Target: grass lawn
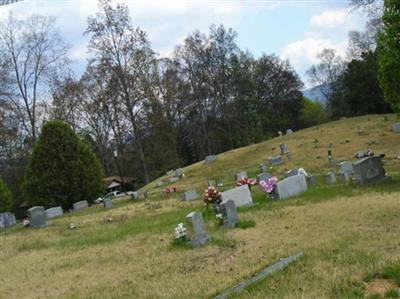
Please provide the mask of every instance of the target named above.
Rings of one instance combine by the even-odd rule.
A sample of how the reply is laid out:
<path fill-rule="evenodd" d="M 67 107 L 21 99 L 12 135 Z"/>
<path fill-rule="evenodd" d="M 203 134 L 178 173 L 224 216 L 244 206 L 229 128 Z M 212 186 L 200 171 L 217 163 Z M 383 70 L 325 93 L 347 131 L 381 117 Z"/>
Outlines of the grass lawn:
<path fill-rule="evenodd" d="M 183 202 L 178 200 L 179 194 L 160 196 L 160 189 L 153 188 L 156 181 L 142 189 L 149 190 L 150 198 L 146 202 L 119 201 L 108 211 L 99 206 L 53 219 L 48 227 L 41 229 L 25 229 L 20 226 L 0 231 L 0 297 L 9 298 L 209 298 L 284 257 L 304 250 L 305 257 L 282 271 L 250 287 L 234 298 L 363 298 L 366 294 L 366 284 L 374 277 L 387 277 L 400 284 L 400 233 L 400 182 L 399 159 L 391 159 L 400 152 L 400 136 L 388 131 L 395 116 L 388 117 L 391 121 L 385 122 L 382 116 L 367 116 L 327 124 L 219 155 L 217 161 L 209 166 L 201 162 L 185 168 L 186 177 L 176 184 L 179 191 L 194 188 L 200 191 L 206 186 L 207 178 L 223 176 L 226 188 L 233 185 L 233 177 L 236 172 L 246 170 L 251 175 L 258 174 L 258 165 L 270 155 L 279 154 L 279 142 L 287 143 L 294 159 L 272 170 L 278 175 L 295 166 L 302 167 L 316 175 L 327 172 L 327 151 L 331 142 L 333 154 L 338 161 L 350 159 L 357 150 L 371 148 L 368 144 L 373 140 L 377 144 L 371 147 L 376 153 L 385 152 L 388 158 L 385 167 L 393 177 L 392 182 L 366 187 L 347 185 L 325 185 L 320 178 L 320 184 L 298 197 L 282 201 L 269 201 L 257 188 L 253 188 L 254 207 L 239 209 L 240 226 L 234 229 L 222 229 L 217 226 L 214 215 L 205 209 L 201 201 Z M 209 244 L 201 248 L 193 249 L 174 243 L 173 229 L 192 210 L 203 212 L 208 231 L 214 238 Z M 72 221 L 78 226 L 73 231 L 68 228 Z M 314 138 L 319 138 L 319 146 L 315 148 Z M 357 125 L 366 133 L 357 134 Z M 111 216 L 112 222 L 104 221 Z M 341 142 L 350 139 L 350 143 Z"/>

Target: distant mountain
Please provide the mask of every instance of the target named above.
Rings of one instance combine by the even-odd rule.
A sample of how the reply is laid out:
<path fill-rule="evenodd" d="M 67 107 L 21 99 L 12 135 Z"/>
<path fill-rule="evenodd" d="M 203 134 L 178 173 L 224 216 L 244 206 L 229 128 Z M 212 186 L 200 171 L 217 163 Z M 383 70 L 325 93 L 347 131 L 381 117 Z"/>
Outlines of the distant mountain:
<path fill-rule="evenodd" d="M 321 90 L 321 85 L 304 90 L 303 93 L 303 95 L 311 100 L 315 102 L 319 102 L 323 104 L 324 106 L 326 103 L 326 101 L 323 96 Z"/>

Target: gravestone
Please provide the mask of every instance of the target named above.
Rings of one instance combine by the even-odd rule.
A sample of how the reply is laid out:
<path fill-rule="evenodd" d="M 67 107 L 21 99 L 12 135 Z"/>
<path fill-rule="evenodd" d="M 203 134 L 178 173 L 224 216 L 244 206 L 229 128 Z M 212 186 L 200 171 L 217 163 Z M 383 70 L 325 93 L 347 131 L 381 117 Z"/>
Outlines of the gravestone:
<path fill-rule="evenodd" d="M 28 210 L 28 216 L 29 222 L 31 227 L 37 228 L 39 227 L 43 227 L 47 225 L 47 216 L 45 210 L 43 206 L 34 206 Z"/>
<path fill-rule="evenodd" d="M 293 130 L 292 129 L 287 129 L 286 134 L 287 135 L 289 135 L 293 133 Z"/>
<path fill-rule="evenodd" d="M 282 156 L 273 156 L 275 157 L 271 157 L 268 159 L 270 167 L 271 166 L 275 166 L 279 165 L 283 163 L 283 161 L 281 157 Z"/>
<path fill-rule="evenodd" d="M 392 130 L 397 133 L 400 133 L 400 123 L 396 123 L 392 125 Z"/>
<path fill-rule="evenodd" d="M 278 136 L 280 137 L 284 136 L 283 135 L 282 131 L 278 131 Z"/>
<path fill-rule="evenodd" d="M 112 200 L 110 198 L 106 198 L 103 200 L 103 204 L 104 208 L 105 208 L 107 209 L 112 207 Z"/>
<path fill-rule="evenodd" d="M 265 173 L 268 172 L 268 166 L 264 164 L 260 164 L 260 171 L 261 173 Z"/>
<path fill-rule="evenodd" d="M 139 199 L 140 193 L 138 191 L 135 191 L 132 193 L 133 199 Z"/>
<path fill-rule="evenodd" d="M 205 163 L 208 164 L 209 164 L 215 161 L 217 158 L 215 155 L 208 155 L 210 156 L 206 156 L 205 159 Z"/>
<path fill-rule="evenodd" d="M 237 181 L 243 178 L 247 178 L 248 176 L 247 177 L 247 173 L 246 171 L 242 171 L 240 172 L 235 175 L 235 178 Z"/>
<path fill-rule="evenodd" d="M 262 181 L 266 181 L 265 182 L 271 177 L 271 174 L 267 172 L 264 172 L 258 175 L 257 176 L 257 181 L 258 183 Z"/>
<path fill-rule="evenodd" d="M 177 177 L 172 177 L 170 178 L 169 179 L 169 183 L 175 183 L 179 181 L 179 178 Z"/>
<path fill-rule="evenodd" d="M 181 178 L 182 178 L 184 174 L 184 172 L 182 168 L 179 168 L 175 170 L 175 176 Z"/>
<path fill-rule="evenodd" d="M 236 206 L 234 201 L 233 200 L 229 200 L 221 204 L 221 212 L 222 216 L 223 224 L 224 227 L 233 228 L 235 227 L 238 220 L 238 218 Z"/>
<path fill-rule="evenodd" d="M 13 213 L 5 212 L 4 213 L 0 213 L 0 228 L 5 228 L 13 226 L 16 224 L 16 219 L 14 214 Z"/>
<path fill-rule="evenodd" d="M 87 206 L 89 206 L 87 201 L 85 200 L 81 201 L 80 201 L 73 204 L 73 210 L 79 210 L 84 209 L 89 207 Z"/>
<path fill-rule="evenodd" d="M 290 161 L 292 160 L 292 156 L 291 152 L 287 152 L 286 157 L 287 155 L 288 161 Z"/>
<path fill-rule="evenodd" d="M 339 181 L 344 182 L 350 182 L 350 173 L 346 172 L 339 172 L 337 176 Z"/>
<path fill-rule="evenodd" d="M 197 199 L 199 197 L 197 192 L 194 190 L 188 190 L 190 191 L 185 191 L 182 195 L 182 200 L 187 201 L 191 201 Z"/>
<path fill-rule="evenodd" d="M 382 163 L 381 157 L 377 156 L 371 157 L 366 157 L 354 163 L 353 172 L 354 170 L 354 179 L 358 184 L 363 185 L 383 181 L 391 178 L 386 176 L 386 173 Z"/>
<path fill-rule="evenodd" d="M 224 186 L 224 183 L 222 178 L 217 178 L 216 181 L 216 187 L 220 187 Z"/>
<path fill-rule="evenodd" d="M 61 206 L 57 206 L 59 207 L 53 207 L 46 210 L 46 214 L 48 219 L 51 219 L 56 217 L 61 216 L 63 215 L 63 211 Z"/>
<path fill-rule="evenodd" d="M 170 170 L 166 172 L 166 175 L 169 177 L 173 177 L 175 175 L 175 171 L 174 170 Z"/>
<path fill-rule="evenodd" d="M 353 165 L 352 163 L 348 161 L 344 161 L 339 164 L 341 174 L 342 173 L 349 173 L 349 174 L 353 172 Z"/>
<path fill-rule="evenodd" d="M 187 228 L 187 237 L 189 238 L 190 242 L 193 247 L 197 247 L 205 245 L 210 239 L 210 236 L 206 234 L 204 222 L 201 213 L 195 212 L 191 212 L 186 216 Z"/>
<path fill-rule="evenodd" d="M 221 198 L 222 202 L 225 202 L 229 200 L 233 200 L 235 203 L 236 207 L 249 206 L 253 204 L 253 202 L 251 194 L 248 186 L 247 184 L 229 190 L 221 193 Z"/>
<path fill-rule="evenodd" d="M 158 181 L 160 182 L 157 182 L 155 186 L 158 188 L 162 187 L 163 186 L 163 182 L 162 181 Z"/>
<path fill-rule="evenodd" d="M 306 191 L 307 191 L 307 184 L 306 179 L 304 175 L 299 174 L 297 175 L 291 176 L 284 179 L 278 182 L 276 188 L 278 195 L 279 199 L 286 199 L 290 197 L 296 196 Z"/>
<path fill-rule="evenodd" d="M 281 155 L 283 155 L 289 153 L 289 150 L 286 144 L 282 143 L 283 144 L 280 144 Z"/>
<path fill-rule="evenodd" d="M 326 182 L 329 184 L 335 184 L 336 182 L 336 177 L 335 173 L 331 172 L 328 172 L 326 176 Z"/>
<path fill-rule="evenodd" d="M 293 169 L 286 172 L 285 175 L 286 178 L 292 176 L 298 175 L 300 174 L 305 176 L 306 177 L 308 176 L 307 172 L 302 168 L 296 168 L 298 169 Z"/>
<path fill-rule="evenodd" d="M 315 186 L 319 183 L 318 182 L 317 177 L 313 175 L 310 175 L 306 178 L 308 185 Z"/>

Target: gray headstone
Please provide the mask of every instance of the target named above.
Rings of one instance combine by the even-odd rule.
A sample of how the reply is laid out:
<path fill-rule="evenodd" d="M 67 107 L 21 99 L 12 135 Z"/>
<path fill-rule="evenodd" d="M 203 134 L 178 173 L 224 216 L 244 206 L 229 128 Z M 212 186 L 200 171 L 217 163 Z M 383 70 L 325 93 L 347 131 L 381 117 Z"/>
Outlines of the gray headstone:
<path fill-rule="evenodd" d="M 283 135 L 282 131 L 278 131 L 278 136 L 280 137 L 284 136 Z"/>
<path fill-rule="evenodd" d="M 195 200 L 199 197 L 197 192 L 194 190 L 188 190 L 190 191 L 185 191 L 182 195 L 182 200 L 186 201 L 190 201 Z"/>
<path fill-rule="evenodd" d="M 331 172 L 328 172 L 326 176 L 326 182 L 329 184 L 335 184 L 336 182 L 336 177 L 335 173 Z"/>
<path fill-rule="evenodd" d="M 261 181 L 267 181 L 271 176 L 271 174 L 267 172 L 264 172 L 258 175 L 257 176 L 257 182 L 259 183 Z"/>
<path fill-rule="evenodd" d="M 348 161 L 344 161 L 344 162 L 339 163 L 340 171 L 342 173 L 349 173 L 347 174 L 353 173 L 353 165 L 352 163 Z"/>
<path fill-rule="evenodd" d="M 278 182 L 277 185 L 276 189 L 279 197 L 279 199 L 286 199 L 291 197 L 296 196 L 306 191 L 307 191 L 307 184 L 306 179 L 304 175 L 295 175 L 284 179 Z"/>
<path fill-rule="evenodd" d="M 382 162 L 381 157 L 377 156 L 372 157 L 367 157 L 360 160 L 354 163 L 353 172 L 354 170 L 354 180 L 358 183 L 362 185 L 371 184 L 369 183 L 379 182 L 388 179 L 384 168 Z"/>
<path fill-rule="evenodd" d="M 63 215 L 63 211 L 61 206 L 57 206 L 59 207 L 53 207 L 46 210 L 46 214 L 48 219 L 51 219 L 56 217 L 61 216 Z"/>
<path fill-rule="evenodd" d="M 163 182 L 162 181 L 158 181 L 160 182 L 157 182 L 155 186 L 158 188 L 162 187 L 163 186 Z"/>
<path fill-rule="evenodd" d="M 334 168 L 336 166 L 336 162 L 334 158 L 332 157 L 334 156 L 329 156 L 328 159 L 328 164 L 330 168 Z"/>
<path fill-rule="evenodd" d="M 292 129 L 287 129 L 286 134 L 287 135 L 289 135 L 293 133 L 293 130 Z"/>
<path fill-rule="evenodd" d="M 28 210 L 28 217 L 30 224 L 30 226 L 35 228 L 39 227 L 43 227 L 47 225 L 47 215 L 43 206 L 34 206 Z"/>
<path fill-rule="evenodd" d="M 347 172 L 339 172 L 337 176 L 338 180 L 342 182 L 350 182 L 350 174 Z"/>
<path fill-rule="evenodd" d="M 184 174 L 184 172 L 182 168 L 179 168 L 175 170 L 175 176 L 181 178 L 182 178 Z"/>
<path fill-rule="evenodd" d="M 106 198 L 103 200 L 103 204 L 104 208 L 108 208 L 107 209 L 112 207 L 112 200 L 110 198 Z"/>
<path fill-rule="evenodd" d="M 306 179 L 308 184 L 312 186 L 316 186 L 318 182 L 317 177 L 313 175 L 309 175 Z"/>
<path fill-rule="evenodd" d="M 289 153 L 289 150 L 286 144 L 282 143 L 283 144 L 280 144 L 281 155 L 283 155 Z"/>
<path fill-rule="evenodd" d="M 242 179 L 243 178 L 248 177 L 247 173 L 246 171 L 242 171 L 240 172 L 235 175 L 235 179 L 238 180 Z"/>
<path fill-rule="evenodd" d="M 138 191 L 135 191 L 132 193 L 133 199 L 139 199 L 140 193 Z"/>
<path fill-rule="evenodd" d="M 239 187 L 234 188 L 224 192 L 222 192 L 222 196 L 221 198 L 222 202 L 225 202 L 229 200 L 233 200 L 235 202 L 236 206 L 236 207 L 249 206 L 253 204 L 253 202 L 251 194 L 248 186 L 247 184 Z"/>
<path fill-rule="evenodd" d="M 221 204 L 221 210 L 222 214 L 223 224 L 224 227 L 233 228 L 235 227 L 238 220 L 238 218 L 236 206 L 234 201 L 233 200 L 229 200 Z"/>
<path fill-rule="evenodd" d="M 5 228 L 13 226 L 16 224 L 16 219 L 14 214 L 13 213 L 5 212 L 4 213 L 0 213 L 0 228 Z"/>
<path fill-rule="evenodd" d="M 169 183 L 174 183 L 179 181 L 179 178 L 177 177 L 172 177 L 170 178 L 169 179 Z"/>
<path fill-rule="evenodd" d="M 170 170 L 166 172 L 166 175 L 170 177 L 176 176 L 175 175 L 175 171 L 174 170 Z"/>
<path fill-rule="evenodd" d="M 275 166 L 279 165 L 283 163 L 283 161 L 281 157 L 282 156 L 273 156 L 275 157 L 271 157 L 268 159 L 270 167 L 271 166 Z"/>
<path fill-rule="evenodd" d="M 197 247 L 205 245 L 210 239 L 210 237 L 206 232 L 204 222 L 201 213 L 195 212 L 191 212 L 186 216 L 187 228 L 187 235 L 189 239 L 191 244 L 193 247 Z"/>
<path fill-rule="evenodd" d="M 392 125 L 392 130 L 397 133 L 400 133 L 400 123 L 396 123 Z"/>
<path fill-rule="evenodd" d="M 286 178 L 292 176 L 299 175 L 300 173 L 299 174 L 299 169 L 294 169 L 287 171 L 285 174 L 285 176 Z"/>
<path fill-rule="evenodd" d="M 264 164 L 260 164 L 260 171 L 261 173 L 265 173 L 268 172 L 268 166 Z"/>
<path fill-rule="evenodd" d="M 80 201 L 73 204 L 73 209 L 75 210 L 79 210 L 84 209 L 89 207 L 87 206 L 89 206 L 87 201 L 85 200 L 81 201 Z"/>
<path fill-rule="evenodd" d="M 209 164 L 215 161 L 217 158 L 215 155 L 208 155 L 210 156 L 206 156 L 205 159 L 205 163 L 208 164 Z"/>

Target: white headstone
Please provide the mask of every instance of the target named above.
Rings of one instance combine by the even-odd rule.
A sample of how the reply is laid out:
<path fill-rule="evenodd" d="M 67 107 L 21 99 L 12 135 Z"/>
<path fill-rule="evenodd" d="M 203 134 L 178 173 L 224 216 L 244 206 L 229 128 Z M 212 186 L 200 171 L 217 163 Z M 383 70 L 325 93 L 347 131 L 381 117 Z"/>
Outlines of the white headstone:
<path fill-rule="evenodd" d="M 185 191 L 182 195 L 182 199 L 185 201 L 190 201 L 195 200 L 199 197 L 197 192 L 194 190 L 188 190 L 190 191 Z"/>
<path fill-rule="evenodd" d="M 251 194 L 248 186 L 247 184 L 229 190 L 221 193 L 222 197 L 221 198 L 222 202 L 225 202 L 229 200 L 233 200 L 235 202 L 236 206 L 236 207 L 249 206 L 253 204 L 253 202 Z"/>
<path fill-rule="evenodd" d="M 77 202 L 76 201 L 73 205 L 73 209 L 75 210 L 78 210 L 88 208 L 88 206 L 89 206 L 87 201 L 85 200 Z"/>
<path fill-rule="evenodd" d="M 286 199 L 290 197 L 296 196 L 306 191 L 307 191 L 307 184 L 306 179 L 304 175 L 299 174 L 297 175 L 291 176 L 284 179 L 278 182 L 277 185 L 276 189 L 279 197 L 279 199 Z"/>
<path fill-rule="evenodd" d="M 59 207 L 53 207 L 46 210 L 47 218 L 50 219 L 60 216 L 64 215 L 63 214 L 63 211 L 61 206 L 57 206 Z"/>
<path fill-rule="evenodd" d="M 0 213 L 0 228 L 5 228 L 13 226 L 16 224 L 16 219 L 14 214 L 13 213 L 5 212 L 4 213 Z"/>
<path fill-rule="evenodd" d="M 206 156 L 205 159 L 205 163 L 208 164 L 209 164 L 215 161 L 217 158 L 215 155 L 208 155 L 210 156 Z"/>

